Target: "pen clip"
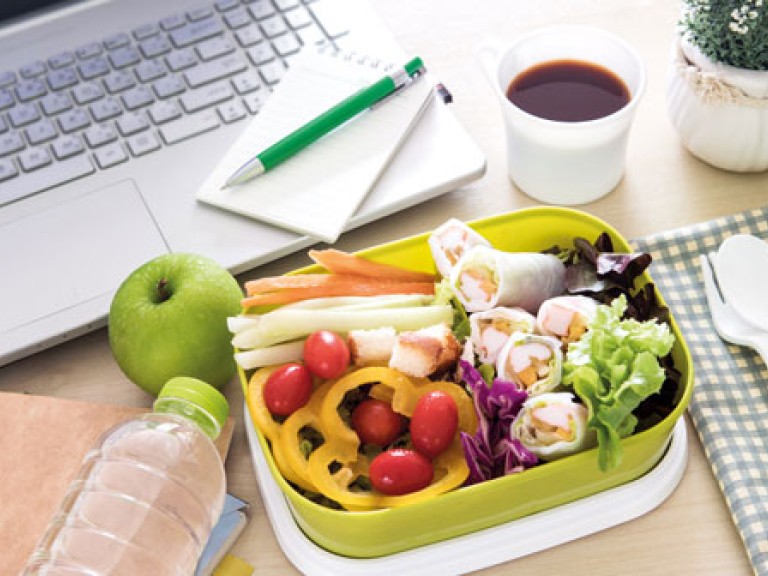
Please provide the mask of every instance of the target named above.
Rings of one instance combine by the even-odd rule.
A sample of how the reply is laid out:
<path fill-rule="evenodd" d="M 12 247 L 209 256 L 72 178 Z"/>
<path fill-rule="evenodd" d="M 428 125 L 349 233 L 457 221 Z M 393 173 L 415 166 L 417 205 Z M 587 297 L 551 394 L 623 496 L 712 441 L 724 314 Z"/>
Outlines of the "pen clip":
<path fill-rule="evenodd" d="M 395 71 L 391 76 L 395 82 L 396 88 L 389 94 L 372 105 L 369 109 L 374 110 L 378 108 L 384 103 L 388 102 L 406 88 L 419 80 L 426 72 L 426 67 L 421 67 L 412 74 L 414 75 L 410 75 L 402 68 Z"/>

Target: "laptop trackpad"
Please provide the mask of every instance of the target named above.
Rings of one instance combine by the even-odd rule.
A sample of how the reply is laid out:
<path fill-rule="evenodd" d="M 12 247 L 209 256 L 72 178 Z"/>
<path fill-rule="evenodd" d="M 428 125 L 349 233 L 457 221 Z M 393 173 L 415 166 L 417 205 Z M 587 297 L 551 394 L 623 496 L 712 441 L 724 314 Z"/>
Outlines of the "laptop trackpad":
<path fill-rule="evenodd" d="M 0 327 L 10 329 L 57 312 L 116 289 L 131 271 L 151 258 L 169 251 L 132 181 L 126 180 L 94 191 L 26 217 L 11 222 L 0 227 L 0 268 L 3 278 L 1 290 L 4 304 L 0 308 Z"/>

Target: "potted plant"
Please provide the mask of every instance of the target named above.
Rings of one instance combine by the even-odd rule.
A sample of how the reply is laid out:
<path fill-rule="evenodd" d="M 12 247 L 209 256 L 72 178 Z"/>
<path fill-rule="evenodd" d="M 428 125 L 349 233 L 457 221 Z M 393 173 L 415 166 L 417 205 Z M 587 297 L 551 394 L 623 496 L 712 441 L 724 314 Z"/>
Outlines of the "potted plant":
<path fill-rule="evenodd" d="M 768 0 L 683 0 L 683 10 L 675 43 L 667 90 L 667 100 L 670 117 L 684 144 L 694 155 L 717 167 L 738 172 L 756 172 L 768 169 Z"/>

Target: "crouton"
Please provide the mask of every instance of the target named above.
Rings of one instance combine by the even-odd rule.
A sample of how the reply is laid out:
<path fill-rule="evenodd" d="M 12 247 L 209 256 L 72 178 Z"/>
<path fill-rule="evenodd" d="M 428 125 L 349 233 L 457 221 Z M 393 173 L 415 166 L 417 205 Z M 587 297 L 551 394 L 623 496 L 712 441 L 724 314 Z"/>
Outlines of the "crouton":
<path fill-rule="evenodd" d="M 415 331 L 404 332 L 398 335 L 389 362 L 389 367 L 400 371 L 407 375 L 415 377 L 425 377 L 440 374 L 450 369 L 456 365 L 460 354 L 460 347 L 459 343 L 448 326 L 443 323 Z"/>
<path fill-rule="evenodd" d="M 376 329 L 367 329 L 353 330 L 348 333 L 347 343 L 350 351 L 351 363 L 356 366 L 368 366 L 373 365 L 386 366 L 390 359 L 395 344 L 396 332 L 393 327 L 384 327 Z"/>

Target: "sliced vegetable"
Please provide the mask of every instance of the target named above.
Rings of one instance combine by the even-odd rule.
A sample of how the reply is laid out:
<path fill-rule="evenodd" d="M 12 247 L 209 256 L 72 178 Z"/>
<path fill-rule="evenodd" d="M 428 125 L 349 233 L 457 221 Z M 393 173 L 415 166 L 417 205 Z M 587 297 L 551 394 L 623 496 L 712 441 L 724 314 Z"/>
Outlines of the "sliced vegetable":
<path fill-rule="evenodd" d="M 293 362 L 300 362 L 303 356 L 304 340 L 294 342 L 290 342 L 273 346 L 237 352 L 234 355 L 235 360 L 243 369 L 248 370 L 267 366 L 278 365 Z"/>
<path fill-rule="evenodd" d="M 451 323 L 453 315 L 452 308 L 448 305 L 429 305 L 420 307 L 353 310 L 335 309 L 308 309 L 280 308 L 262 315 L 258 324 L 235 335 L 231 343 L 236 347 L 242 349 L 267 347 L 278 343 L 304 338 L 312 332 L 323 329 L 344 333 L 354 329 L 377 328 L 381 326 L 392 326 L 398 331 L 413 330 L 443 322 Z"/>
<path fill-rule="evenodd" d="M 588 426 L 597 432 L 599 465 L 602 470 L 609 470 L 619 465 L 622 457 L 621 438 L 631 435 L 637 424 L 637 417 L 631 413 L 645 398 L 659 391 L 665 378 L 665 372 L 657 358 L 668 355 L 675 341 L 668 325 L 652 321 L 639 322 L 633 319 L 621 320 L 628 306 L 623 294 L 608 306 L 600 306 L 588 330 L 580 340 L 569 347 L 564 366 L 563 383 L 573 388 L 589 410 Z"/>
<path fill-rule="evenodd" d="M 472 393 L 478 421 L 478 425 L 475 435 L 461 432 L 461 439 L 466 460 L 470 470 L 467 484 L 472 484 L 524 470 L 537 464 L 537 458 L 523 446 L 521 442 L 512 436 L 511 426 L 528 396 L 526 392 L 518 389 L 513 383 L 496 378 L 490 387 L 486 384 L 479 371 L 463 359 L 460 363 L 461 377 Z"/>
<path fill-rule="evenodd" d="M 323 297 L 346 296 L 370 296 L 400 294 L 420 294 L 429 295 L 434 294 L 434 284 L 426 282 L 382 282 L 368 279 L 353 283 L 332 284 L 307 287 L 288 288 L 275 292 L 257 294 L 241 299 L 241 307 L 246 308 L 265 305 L 276 305 Z"/>
<path fill-rule="evenodd" d="M 398 280 L 408 282 L 421 282 L 434 283 L 435 275 L 430 273 L 408 270 L 395 266 L 372 261 L 357 255 L 348 253 L 333 249 L 309 250 L 309 257 L 332 273 L 341 274 L 355 274 L 372 278 Z"/>

